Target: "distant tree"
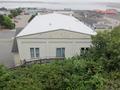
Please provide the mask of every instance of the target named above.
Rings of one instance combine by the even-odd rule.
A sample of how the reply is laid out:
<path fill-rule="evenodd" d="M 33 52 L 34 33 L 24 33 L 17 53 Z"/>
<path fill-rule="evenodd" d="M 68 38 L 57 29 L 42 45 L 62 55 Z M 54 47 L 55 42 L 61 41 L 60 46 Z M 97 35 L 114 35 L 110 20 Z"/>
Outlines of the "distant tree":
<path fill-rule="evenodd" d="M 12 20 L 7 16 L 4 16 L 4 20 L 3 23 L 5 27 L 6 28 L 11 29 L 15 28 L 15 24 L 13 22 L 12 24 Z"/>
<path fill-rule="evenodd" d="M 5 27 L 3 28 L 11 29 L 15 28 L 15 24 L 12 22 L 11 18 L 5 15 L 0 15 L 0 26 Z"/>
<path fill-rule="evenodd" d="M 8 16 L 12 17 L 15 17 L 19 15 L 21 15 L 19 14 L 23 11 L 19 8 L 18 8 L 14 10 L 9 11 L 12 13 Z"/>
<path fill-rule="evenodd" d="M 4 19 L 3 15 L 0 15 L 0 24 L 2 27 Z"/>

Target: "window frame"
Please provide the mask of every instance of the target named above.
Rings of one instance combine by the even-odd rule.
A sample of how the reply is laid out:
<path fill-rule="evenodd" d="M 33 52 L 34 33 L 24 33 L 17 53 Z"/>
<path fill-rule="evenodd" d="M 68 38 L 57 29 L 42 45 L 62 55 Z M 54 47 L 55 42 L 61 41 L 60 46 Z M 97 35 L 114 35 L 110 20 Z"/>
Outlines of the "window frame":
<path fill-rule="evenodd" d="M 39 48 L 35 48 L 35 57 L 38 58 L 40 57 L 40 49 Z M 37 52 L 37 50 L 38 50 L 38 51 Z"/>
<path fill-rule="evenodd" d="M 89 47 L 81 47 L 80 50 L 80 54 L 81 56 L 89 52 Z"/>
<path fill-rule="evenodd" d="M 31 47 L 33 48 L 30 48 L 30 55 L 31 59 L 40 58 L 40 48 L 36 47 L 37 48 Z M 31 52 L 32 49 L 34 51 Z M 38 51 L 37 52 L 37 50 L 38 50 Z"/>
<path fill-rule="evenodd" d="M 63 47 L 61 48 L 56 48 L 56 57 L 65 57 L 65 48 Z M 58 52 L 58 50 L 59 50 L 59 51 Z"/>
<path fill-rule="evenodd" d="M 35 55 L 34 48 L 30 48 L 30 54 L 31 58 L 35 58 Z"/>

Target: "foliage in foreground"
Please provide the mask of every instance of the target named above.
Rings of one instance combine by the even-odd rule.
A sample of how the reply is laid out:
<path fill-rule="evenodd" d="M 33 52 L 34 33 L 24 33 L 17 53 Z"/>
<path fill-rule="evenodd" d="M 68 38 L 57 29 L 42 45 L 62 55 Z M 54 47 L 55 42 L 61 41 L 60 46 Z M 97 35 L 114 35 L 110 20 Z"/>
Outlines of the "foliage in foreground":
<path fill-rule="evenodd" d="M 9 71 L 11 70 L 5 70 L 5 68 L 1 67 L 0 72 L 1 72 L 0 79 L 1 83 L 0 84 L 0 88 L 5 90 L 9 89 L 14 90 L 22 90 L 20 89 L 27 90 L 41 90 L 39 89 L 44 90 L 93 90 L 100 89 L 104 84 L 104 79 L 101 75 L 102 69 L 98 64 L 91 61 L 79 60 L 72 60 L 68 59 L 70 60 L 56 62 L 48 64 L 41 64 L 43 65 L 38 64 L 30 66 L 27 66 L 23 68 L 18 68 L 15 70 Z"/>
<path fill-rule="evenodd" d="M 109 72 L 111 71 L 115 71 L 115 70 L 119 71 L 120 69 L 120 26 L 115 28 L 111 31 L 101 32 L 99 32 L 96 36 L 92 37 L 92 41 L 93 45 L 90 52 L 89 57 L 91 54 L 92 58 L 92 59 L 96 60 L 98 62 L 102 62 L 103 66 L 104 64 L 104 69 Z"/>
<path fill-rule="evenodd" d="M 105 72 L 104 71 L 102 67 L 102 66 L 97 63 L 92 61 L 93 60 L 87 60 L 81 59 L 80 61 L 77 57 L 63 61 L 60 61 L 47 64 L 37 64 L 24 67 L 15 69 L 13 70 L 8 70 L 1 66 L 0 69 L 0 89 L 7 90 L 111 90 L 116 90 L 120 89 L 119 84 L 120 86 L 120 72 L 109 73 L 109 74 Z"/>

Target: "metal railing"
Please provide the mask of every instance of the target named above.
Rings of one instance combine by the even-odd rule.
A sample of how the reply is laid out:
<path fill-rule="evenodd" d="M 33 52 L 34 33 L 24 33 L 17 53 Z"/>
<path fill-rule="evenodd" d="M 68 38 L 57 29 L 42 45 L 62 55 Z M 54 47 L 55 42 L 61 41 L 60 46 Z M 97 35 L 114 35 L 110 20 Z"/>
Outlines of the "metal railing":
<path fill-rule="evenodd" d="M 36 59 L 38 58 L 34 59 L 30 59 L 24 60 L 21 62 L 21 65 L 12 67 L 8 69 L 15 69 L 20 67 L 24 67 L 28 65 L 37 64 L 42 64 L 49 63 L 53 61 L 59 61 L 63 60 L 61 61 L 65 60 L 65 57 L 57 57 L 53 58 L 48 58 Z"/>
<path fill-rule="evenodd" d="M 23 60 L 23 64 L 22 65 L 37 64 L 50 63 L 51 61 L 55 61 L 64 60 L 66 58 L 62 57 L 57 57 L 53 58 L 49 58 L 37 59 L 31 59 Z"/>

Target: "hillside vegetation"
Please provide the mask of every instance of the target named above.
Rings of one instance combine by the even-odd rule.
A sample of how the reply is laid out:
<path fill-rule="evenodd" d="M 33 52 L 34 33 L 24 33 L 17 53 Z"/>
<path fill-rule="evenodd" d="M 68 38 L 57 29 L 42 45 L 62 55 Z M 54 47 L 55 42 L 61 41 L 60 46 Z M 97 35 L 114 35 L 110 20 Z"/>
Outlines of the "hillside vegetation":
<path fill-rule="evenodd" d="M 14 29 L 15 27 L 15 23 L 11 20 L 13 19 L 17 16 L 21 14 L 22 12 L 23 11 L 19 8 L 18 8 L 11 10 L 9 15 L 1 15 L 0 13 L 0 29 Z"/>
<path fill-rule="evenodd" d="M 114 30 L 107 32 L 99 32 L 97 35 L 92 37 L 92 41 L 93 45 L 89 50 L 89 51 L 84 53 L 84 54 L 72 57 L 73 58 L 66 59 L 63 61 L 57 61 L 46 64 L 38 64 L 30 65 L 13 69 L 8 69 L 4 68 L 6 67 L 0 66 L 0 90 L 120 90 L 120 27 L 116 27 Z"/>
<path fill-rule="evenodd" d="M 9 16 L 5 15 L 0 15 L 0 28 L 4 29 L 2 28 L 9 29 L 14 29 L 15 28 L 15 24 L 14 24 Z"/>

